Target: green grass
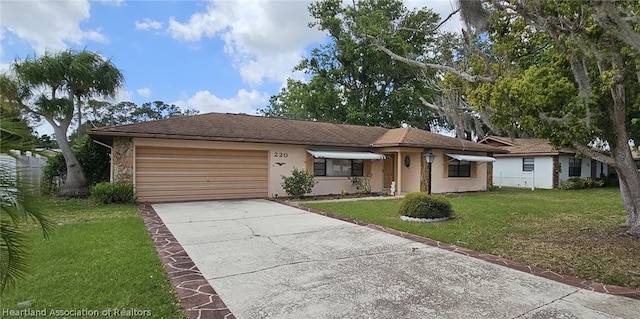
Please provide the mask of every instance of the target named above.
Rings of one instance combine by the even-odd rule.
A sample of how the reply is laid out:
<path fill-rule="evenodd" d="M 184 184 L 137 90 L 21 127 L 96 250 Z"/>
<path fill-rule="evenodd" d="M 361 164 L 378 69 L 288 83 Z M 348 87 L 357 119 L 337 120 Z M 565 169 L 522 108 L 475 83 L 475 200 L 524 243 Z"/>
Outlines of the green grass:
<path fill-rule="evenodd" d="M 134 205 L 96 205 L 84 200 L 68 201 L 56 201 L 45 199 L 44 206 L 48 214 L 58 225 L 49 239 L 43 239 L 41 231 L 37 229 L 31 230 L 32 241 L 30 263 L 30 273 L 13 288 L 9 288 L 2 296 L 1 308 L 5 309 L 20 310 L 19 303 L 28 304 L 26 308 L 35 309 L 59 310 L 82 309 L 103 311 L 109 309 L 134 309 L 150 311 L 153 318 L 185 318 L 176 295 L 164 271 L 137 209 Z"/>
<path fill-rule="evenodd" d="M 640 288 L 640 239 L 624 235 L 623 223 L 626 216 L 618 188 L 599 188 L 595 189 L 566 191 L 554 190 L 528 190 L 506 189 L 491 192 L 448 195 L 454 209 L 454 219 L 445 223 L 425 224 L 401 221 L 397 212 L 400 204 L 398 199 L 324 203 L 302 202 L 302 205 L 363 221 L 400 230 L 479 251 L 486 252 L 514 260 L 568 274 L 605 283 L 636 288 Z"/>

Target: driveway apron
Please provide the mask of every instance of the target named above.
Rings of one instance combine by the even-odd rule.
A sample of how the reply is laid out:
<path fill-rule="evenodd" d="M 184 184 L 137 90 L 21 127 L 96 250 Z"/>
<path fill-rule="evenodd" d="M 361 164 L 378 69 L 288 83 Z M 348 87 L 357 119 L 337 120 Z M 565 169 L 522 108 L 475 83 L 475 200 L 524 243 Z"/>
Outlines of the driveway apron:
<path fill-rule="evenodd" d="M 640 300 L 593 292 L 419 243 L 390 234 L 265 200 L 244 200 L 162 204 L 153 204 L 154 209 L 234 315 L 238 318 L 611 318 L 639 318 Z"/>

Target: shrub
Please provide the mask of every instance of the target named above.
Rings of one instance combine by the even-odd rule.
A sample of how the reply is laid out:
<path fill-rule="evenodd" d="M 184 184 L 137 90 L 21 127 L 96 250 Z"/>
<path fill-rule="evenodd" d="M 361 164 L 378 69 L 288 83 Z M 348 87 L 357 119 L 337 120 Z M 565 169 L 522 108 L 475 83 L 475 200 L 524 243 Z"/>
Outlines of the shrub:
<path fill-rule="evenodd" d="M 597 187 L 602 187 L 605 185 L 605 181 L 601 179 L 596 179 L 589 177 L 583 179 L 579 177 L 573 177 L 564 182 L 560 187 L 560 188 L 564 190 L 579 189 L 583 189 Z"/>
<path fill-rule="evenodd" d="M 358 194 L 366 194 L 371 193 L 370 177 L 365 177 L 359 176 L 361 177 L 350 177 L 349 180 L 350 180 L 353 187 L 357 190 Z"/>
<path fill-rule="evenodd" d="M 46 163 L 43 169 L 43 174 L 41 186 L 41 192 L 46 195 L 56 194 L 64 182 L 66 178 L 66 164 L 62 153 L 56 153 L 56 154 L 48 158 Z"/>
<path fill-rule="evenodd" d="M 103 182 L 97 184 L 91 188 L 90 193 L 90 198 L 95 201 L 99 203 L 107 204 L 114 203 L 134 203 L 135 199 L 133 189 L 133 184 L 124 182 L 111 183 L 107 182 Z"/>
<path fill-rule="evenodd" d="M 300 170 L 294 167 L 292 172 L 292 176 L 281 176 L 283 180 L 281 185 L 285 191 L 290 197 L 295 199 L 299 199 L 303 198 L 305 194 L 311 193 L 316 183 L 315 179 L 313 174 L 305 171 L 304 170 Z"/>
<path fill-rule="evenodd" d="M 423 192 L 411 193 L 406 195 L 402 201 L 399 210 L 399 214 L 402 215 L 417 218 L 424 218 L 429 219 L 449 217 L 452 215 L 452 210 L 450 202 L 445 196 L 439 195 L 429 195 Z"/>

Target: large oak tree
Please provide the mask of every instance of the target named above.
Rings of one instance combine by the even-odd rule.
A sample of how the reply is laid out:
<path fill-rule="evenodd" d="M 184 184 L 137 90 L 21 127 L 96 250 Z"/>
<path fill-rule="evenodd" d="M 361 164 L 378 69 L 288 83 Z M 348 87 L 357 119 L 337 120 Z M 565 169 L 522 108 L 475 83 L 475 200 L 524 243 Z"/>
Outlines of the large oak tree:
<path fill-rule="evenodd" d="M 306 80 L 289 80 L 286 87 L 270 99 L 270 104 L 260 112 L 266 115 L 352 124 L 392 127 L 398 127 L 403 124 L 429 130 L 432 125 L 440 124 L 433 109 L 424 105 L 419 98 L 434 94 L 433 90 L 421 81 L 423 76 L 431 78 L 434 72 L 424 72 L 394 60 L 371 45 L 373 41 L 358 36 L 367 30 L 359 29 L 364 26 L 370 31 L 384 33 L 386 43 L 394 50 L 415 58 L 434 60 L 437 56 L 422 56 L 423 51 L 437 46 L 436 38 L 429 36 L 419 36 L 411 37 L 412 31 L 400 31 L 398 35 L 384 31 L 394 28 L 431 28 L 439 21 L 438 15 L 429 10 L 409 11 L 400 0 L 366 0 L 349 3 L 338 0 L 322 0 L 310 5 L 309 10 L 315 21 L 309 25 L 328 33 L 328 42 L 312 50 L 309 57 L 303 59 L 295 69 L 306 73 Z"/>
<path fill-rule="evenodd" d="M 616 170 L 619 179 L 622 198 L 627 212 L 628 234 L 640 236 L 640 176 L 631 154 L 630 143 L 640 144 L 640 3 L 632 0 L 614 1 L 589 0 L 581 1 L 525 0 L 459 0 L 460 13 L 467 24 L 462 33 L 468 49 L 460 54 L 469 55 L 470 63 L 454 67 L 435 63 L 425 63 L 395 50 L 385 40 L 372 33 L 362 36 L 377 41 L 376 46 L 391 57 L 420 69 L 435 70 L 458 77 L 466 82 L 465 96 L 475 107 L 492 113 L 492 121 L 506 129 L 515 129 L 548 139 L 558 146 L 571 146 L 586 156 L 605 163 Z M 478 42 L 488 44 L 490 50 L 478 47 Z"/>

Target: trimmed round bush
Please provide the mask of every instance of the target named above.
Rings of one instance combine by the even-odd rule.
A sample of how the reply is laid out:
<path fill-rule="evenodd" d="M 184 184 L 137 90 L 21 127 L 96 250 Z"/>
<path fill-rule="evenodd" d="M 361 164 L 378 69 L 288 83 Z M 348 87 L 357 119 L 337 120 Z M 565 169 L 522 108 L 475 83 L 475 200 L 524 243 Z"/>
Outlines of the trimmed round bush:
<path fill-rule="evenodd" d="M 449 201 L 444 195 L 429 195 L 423 192 L 411 193 L 406 195 L 402 201 L 399 210 L 400 215 L 416 218 L 432 219 L 450 217 L 452 214 L 452 209 Z"/>

